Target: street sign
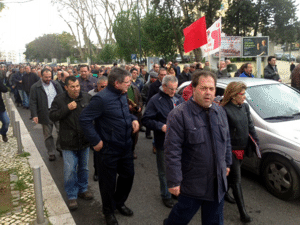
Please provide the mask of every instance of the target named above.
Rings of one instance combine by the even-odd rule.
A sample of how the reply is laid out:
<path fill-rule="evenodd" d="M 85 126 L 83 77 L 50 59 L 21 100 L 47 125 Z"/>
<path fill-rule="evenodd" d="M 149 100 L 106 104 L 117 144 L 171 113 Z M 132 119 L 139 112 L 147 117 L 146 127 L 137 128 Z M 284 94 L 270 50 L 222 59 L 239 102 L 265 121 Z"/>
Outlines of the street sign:
<path fill-rule="evenodd" d="M 137 54 L 131 54 L 131 58 L 132 60 L 136 60 L 137 58 Z"/>

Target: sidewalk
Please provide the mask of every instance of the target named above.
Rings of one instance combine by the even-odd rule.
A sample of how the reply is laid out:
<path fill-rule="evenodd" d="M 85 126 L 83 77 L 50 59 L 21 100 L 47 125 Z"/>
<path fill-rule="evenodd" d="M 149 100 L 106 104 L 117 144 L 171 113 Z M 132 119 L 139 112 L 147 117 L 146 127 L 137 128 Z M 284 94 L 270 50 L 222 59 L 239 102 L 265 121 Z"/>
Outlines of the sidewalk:
<path fill-rule="evenodd" d="M 17 156 L 17 139 L 13 136 L 12 125 L 10 124 L 8 135 L 8 142 L 0 141 L 0 224 L 32 224 L 36 219 L 36 211 L 34 193 L 34 188 L 32 170 L 32 166 L 41 166 L 42 189 L 44 202 L 44 212 L 45 218 L 48 218 L 50 224 L 55 224 L 59 225 L 66 224 L 75 224 L 74 220 L 46 166 L 31 137 L 18 112 L 8 94 L 3 94 L 6 106 L 7 109 L 9 101 L 10 102 L 15 113 L 16 121 L 20 121 L 20 126 L 23 149 L 23 154 Z"/>

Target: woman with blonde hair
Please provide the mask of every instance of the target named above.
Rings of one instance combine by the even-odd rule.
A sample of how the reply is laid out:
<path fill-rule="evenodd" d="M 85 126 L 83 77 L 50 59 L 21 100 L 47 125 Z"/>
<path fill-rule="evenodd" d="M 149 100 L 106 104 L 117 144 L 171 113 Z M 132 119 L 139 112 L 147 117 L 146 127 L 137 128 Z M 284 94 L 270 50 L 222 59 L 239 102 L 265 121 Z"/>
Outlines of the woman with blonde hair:
<path fill-rule="evenodd" d="M 251 118 L 248 104 L 244 103 L 246 97 L 245 95 L 247 87 L 243 82 L 232 82 L 228 84 L 225 90 L 224 97 L 221 103 L 227 113 L 228 120 L 230 132 L 232 149 L 232 163 L 229 174 L 228 179 L 229 187 L 231 187 L 233 192 L 234 197 L 240 214 L 240 218 L 242 222 L 247 223 L 252 221 L 252 218 L 248 215 L 246 211 L 242 192 L 241 183 L 241 166 L 243 158 L 245 153 L 248 154 L 248 148 L 250 144 L 249 137 L 249 133 L 258 144 L 258 138 Z M 249 151 L 249 155 L 251 154 Z"/>

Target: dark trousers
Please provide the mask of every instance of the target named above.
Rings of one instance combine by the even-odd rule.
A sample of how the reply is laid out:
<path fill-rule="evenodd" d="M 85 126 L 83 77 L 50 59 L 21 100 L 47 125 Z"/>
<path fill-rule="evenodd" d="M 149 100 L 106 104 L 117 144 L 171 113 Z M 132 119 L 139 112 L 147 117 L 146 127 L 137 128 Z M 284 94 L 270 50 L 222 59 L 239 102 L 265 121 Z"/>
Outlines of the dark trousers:
<path fill-rule="evenodd" d="M 146 127 L 146 131 L 145 134 L 146 136 L 150 136 L 151 134 L 151 130 L 150 129 Z"/>
<path fill-rule="evenodd" d="M 235 155 L 233 153 L 232 155 L 232 165 L 230 167 L 230 172 L 228 178 L 227 176 L 229 186 L 231 186 L 235 184 L 240 184 L 241 182 L 241 168 L 242 160 L 237 159 Z"/>
<path fill-rule="evenodd" d="M 202 225 L 223 225 L 223 215 L 224 201 L 224 197 L 219 204 L 218 200 L 213 201 L 209 201 L 201 200 L 180 195 L 178 198 L 178 202 L 172 209 L 165 225 L 184 225 L 188 224 L 201 206 L 201 213 Z"/>
<path fill-rule="evenodd" d="M 90 147 L 93 151 L 93 163 L 95 164 L 93 164 L 95 171 L 95 175 L 96 175 L 100 174 L 98 172 L 99 158 L 100 152 L 98 151 L 96 151 L 92 148 L 94 147 Z"/>
<path fill-rule="evenodd" d="M 99 156 L 99 164 L 98 168 L 99 174 L 99 184 L 100 192 L 102 200 L 103 208 L 103 213 L 106 215 L 113 214 L 116 207 L 120 207 L 123 206 L 128 197 L 132 187 L 134 175 L 134 171 L 133 156 L 132 152 L 130 148 L 124 152 L 119 154 L 106 154 L 110 151 L 115 151 L 117 150 L 107 149 L 103 148 L 105 149 L 101 149 Z M 118 178 L 116 177 L 118 173 Z"/>

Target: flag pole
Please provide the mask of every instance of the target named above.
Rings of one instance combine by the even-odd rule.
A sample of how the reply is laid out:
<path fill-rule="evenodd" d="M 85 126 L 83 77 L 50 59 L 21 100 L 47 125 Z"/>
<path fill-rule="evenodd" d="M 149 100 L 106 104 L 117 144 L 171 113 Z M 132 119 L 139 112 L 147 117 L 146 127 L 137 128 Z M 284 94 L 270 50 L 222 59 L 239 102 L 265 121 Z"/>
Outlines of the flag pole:
<path fill-rule="evenodd" d="M 220 67 L 221 55 L 221 48 L 222 44 L 221 40 L 222 30 L 222 26 L 220 32 L 221 30 L 220 35 L 218 38 L 220 40 L 218 40 L 220 44 L 219 49 L 219 63 L 218 66 L 220 71 Z M 220 24 L 222 24 L 222 21 L 220 16 Z"/>

